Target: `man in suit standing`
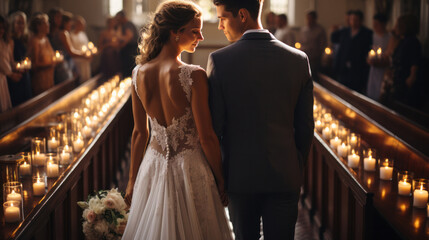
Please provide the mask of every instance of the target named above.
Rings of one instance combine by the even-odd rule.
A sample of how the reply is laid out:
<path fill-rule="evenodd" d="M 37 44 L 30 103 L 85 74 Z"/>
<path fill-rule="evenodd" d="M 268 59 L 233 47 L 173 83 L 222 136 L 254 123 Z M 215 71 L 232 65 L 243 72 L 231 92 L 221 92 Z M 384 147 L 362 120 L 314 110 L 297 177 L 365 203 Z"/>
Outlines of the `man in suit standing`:
<path fill-rule="evenodd" d="M 234 43 L 211 54 L 208 63 L 208 71 L 210 91 L 210 104 L 215 131 L 221 143 L 225 171 L 226 187 L 230 199 L 229 210 L 235 233 L 236 239 L 260 239 L 260 220 L 262 216 L 264 236 L 266 240 L 275 239 L 293 239 L 298 210 L 298 203 L 303 170 L 313 137 L 313 86 L 307 56 L 302 52 L 286 45 L 275 38 L 267 30 L 263 29 L 260 19 L 261 0 L 214 0 L 219 20 L 219 29 L 223 31 L 228 40 Z"/>

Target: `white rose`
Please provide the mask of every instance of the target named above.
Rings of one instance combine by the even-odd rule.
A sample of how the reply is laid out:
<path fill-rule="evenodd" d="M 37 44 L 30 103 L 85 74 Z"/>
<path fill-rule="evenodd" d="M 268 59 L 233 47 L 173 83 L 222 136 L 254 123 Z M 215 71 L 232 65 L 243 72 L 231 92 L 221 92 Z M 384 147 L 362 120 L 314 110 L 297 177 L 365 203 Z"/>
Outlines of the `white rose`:
<path fill-rule="evenodd" d="M 104 211 L 104 206 L 101 200 L 100 200 L 97 195 L 96 197 L 90 199 L 89 204 L 89 209 L 93 210 L 97 215 L 102 214 Z"/>

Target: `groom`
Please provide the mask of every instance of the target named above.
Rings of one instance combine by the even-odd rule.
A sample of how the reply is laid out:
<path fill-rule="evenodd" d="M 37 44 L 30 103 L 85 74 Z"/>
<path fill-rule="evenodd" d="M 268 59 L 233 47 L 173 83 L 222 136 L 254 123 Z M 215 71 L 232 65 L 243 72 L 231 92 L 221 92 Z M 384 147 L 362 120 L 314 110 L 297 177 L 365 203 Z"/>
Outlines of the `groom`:
<path fill-rule="evenodd" d="M 263 0 L 213 0 L 216 7 L 219 23 L 218 27 L 232 44 L 211 54 L 208 63 L 208 71 L 210 91 L 210 103 L 215 131 L 221 143 L 225 172 L 226 186 L 230 200 L 229 211 L 236 239 L 260 239 L 260 220 L 262 216 L 264 239 L 293 239 L 298 210 L 298 202 L 303 170 L 313 137 L 313 86 L 307 56 L 302 52 L 286 45 L 274 38 L 267 30 L 263 29 L 260 20 L 260 11 Z"/>

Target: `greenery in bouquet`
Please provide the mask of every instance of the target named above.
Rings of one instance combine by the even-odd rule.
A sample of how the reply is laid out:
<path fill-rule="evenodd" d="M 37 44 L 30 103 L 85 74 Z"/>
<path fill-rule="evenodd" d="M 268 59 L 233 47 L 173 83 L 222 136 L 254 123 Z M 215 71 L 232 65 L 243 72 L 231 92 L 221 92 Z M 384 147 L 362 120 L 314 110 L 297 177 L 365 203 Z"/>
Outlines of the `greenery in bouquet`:
<path fill-rule="evenodd" d="M 114 188 L 110 190 L 101 190 L 89 195 L 87 201 L 81 201 L 77 203 L 84 210 L 82 215 L 83 219 L 83 232 L 87 240 L 98 239 L 103 239 L 107 240 L 114 239 L 121 239 L 123 228 L 127 222 L 128 216 L 127 205 L 124 200 L 124 195 Z"/>

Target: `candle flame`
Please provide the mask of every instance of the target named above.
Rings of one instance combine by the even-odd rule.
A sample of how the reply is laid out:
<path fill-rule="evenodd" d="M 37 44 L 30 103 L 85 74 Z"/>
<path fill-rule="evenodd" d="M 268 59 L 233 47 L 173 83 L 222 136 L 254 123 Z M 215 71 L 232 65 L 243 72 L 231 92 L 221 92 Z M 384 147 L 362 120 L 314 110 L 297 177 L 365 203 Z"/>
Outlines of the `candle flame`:
<path fill-rule="evenodd" d="M 13 203 L 11 203 L 11 207 L 13 207 Z"/>
<path fill-rule="evenodd" d="M 12 190 L 12 194 L 16 194 L 15 190 Z"/>
<path fill-rule="evenodd" d="M 58 50 L 55 52 L 55 57 L 58 58 L 60 57 L 60 54 Z"/>
<path fill-rule="evenodd" d="M 382 49 L 380 48 L 377 49 L 377 54 L 380 55 L 381 55 L 382 51 Z"/>
<path fill-rule="evenodd" d="M 88 45 L 89 50 L 90 49 L 94 48 L 94 46 L 93 42 L 89 42 Z"/>
<path fill-rule="evenodd" d="M 295 44 L 295 48 L 300 49 L 301 47 L 301 43 L 297 42 Z"/>
<path fill-rule="evenodd" d="M 375 56 L 376 53 L 375 52 L 372 48 L 369 53 L 370 56 Z"/>
<path fill-rule="evenodd" d="M 327 55 L 331 55 L 332 51 L 329 47 L 327 47 L 325 48 L 325 52 Z"/>

